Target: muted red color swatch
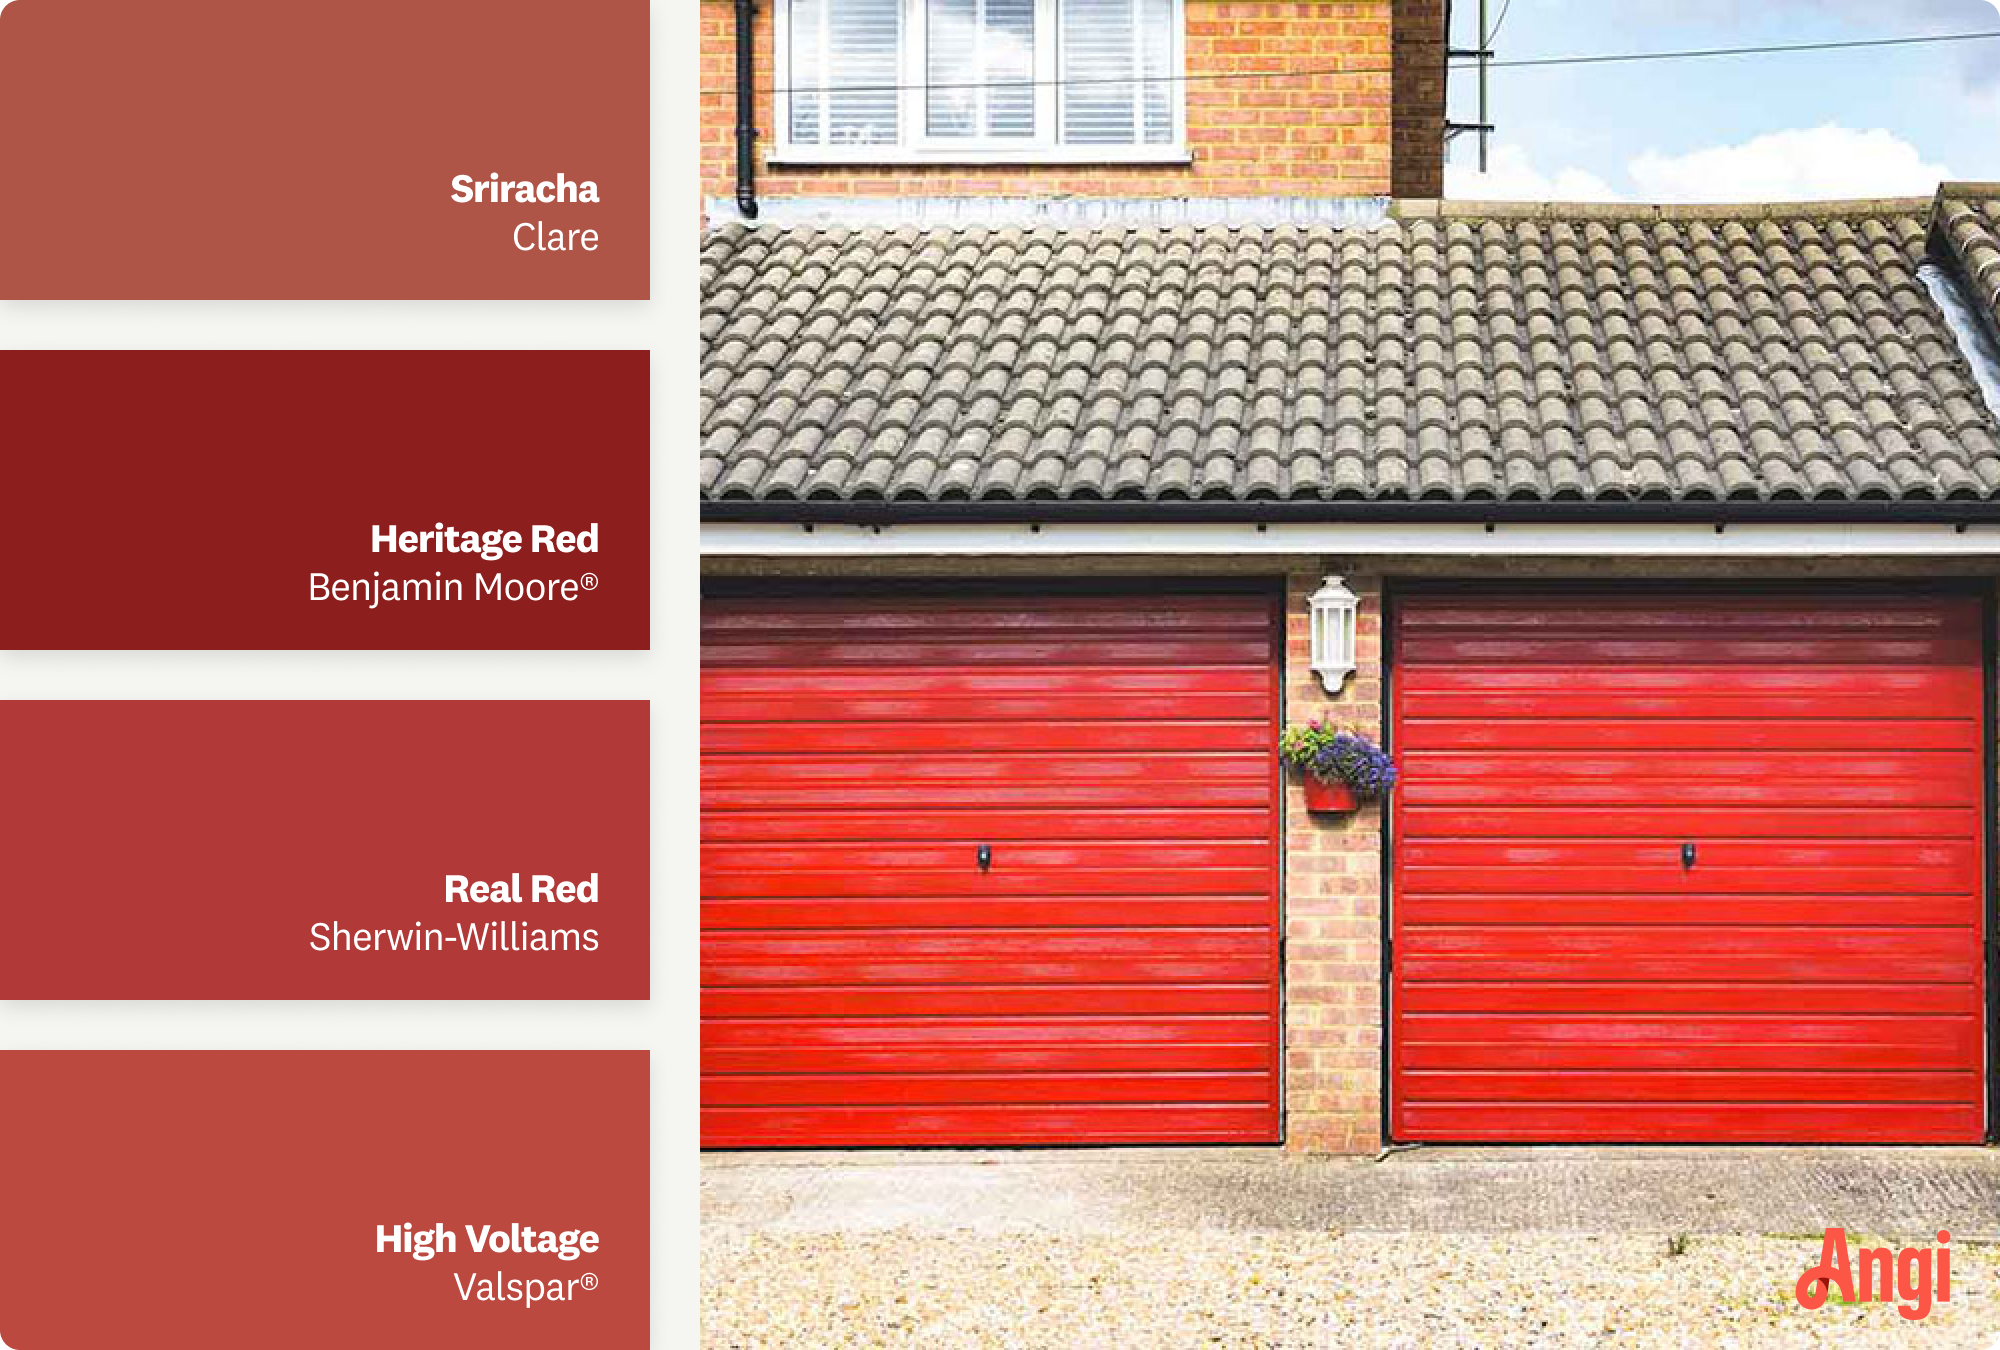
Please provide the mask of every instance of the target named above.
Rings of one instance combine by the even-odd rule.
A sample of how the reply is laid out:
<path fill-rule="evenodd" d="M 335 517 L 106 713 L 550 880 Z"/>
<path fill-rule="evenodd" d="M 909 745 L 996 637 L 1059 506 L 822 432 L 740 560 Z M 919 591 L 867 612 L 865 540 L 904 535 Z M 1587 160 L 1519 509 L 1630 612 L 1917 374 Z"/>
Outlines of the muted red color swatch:
<path fill-rule="evenodd" d="M 641 701 L 247 702 L 0 701 L 0 739 L 8 761 L 0 782 L 0 856 L 8 861 L 7 905 L 0 906 L 0 999 L 647 999 L 650 989 L 649 707 Z M 445 903 L 445 877 L 499 880 L 516 873 L 574 880 L 598 876 L 595 903 Z M 348 930 L 403 932 L 514 923 L 476 951 L 442 941 L 431 950 L 313 950 L 313 925 L 336 922 Z M 514 939 L 534 928 L 597 933 L 597 950 L 514 950 Z"/>
<path fill-rule="evenodd" d="M 646 298 L 649 287 L 649 11 L 643 0 L 534 3 L 530 0 L 352 0 L 336 5 L 274 4 L 261 0 L 15 0 L 0 12 L 0 178 L 10 206 L 0 217 L 0 297 L 20 299 L 337 299 Z M 453 178 L 588 181 L 598 185 L 599 203 L 453 202 Z M 517 249 L 513 230 L 526 221 L 548 230 L 595 229 L 597 249 Z"/>
<path fill-rule="evenodd" d="M 27 1350 L 267 1350 L 429 1349 L 450 1344 L 525 1350 L 557 1345 L 634 1350 L 649 1343 L 649 1068 L 644 1052 L 12 1052 L 0 1053 L 0 1253 L 0 1341 Z M 463 1230 L 465 1225 L 596 1231 L 600 1250 L 573 1261 L 544 1253 L 474 1254 Z M 460 1298 L 458 1282 L 501 1272 L 506 1279 L 579 1280 L 577 1299 L 533 1305 Z M 456 1228 L 457 1253 L 422 1262 L 376 1248 L 376 1230 L 406 1223 Z"/>

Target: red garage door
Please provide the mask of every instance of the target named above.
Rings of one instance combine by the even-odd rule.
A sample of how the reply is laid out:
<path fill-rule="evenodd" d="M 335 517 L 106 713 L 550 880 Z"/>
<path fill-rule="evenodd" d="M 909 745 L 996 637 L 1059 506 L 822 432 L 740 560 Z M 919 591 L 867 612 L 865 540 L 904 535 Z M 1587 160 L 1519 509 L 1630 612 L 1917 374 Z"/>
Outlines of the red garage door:
<path fill-rule="evenodd" d="M 1395 744 L 1406 771 L 1395 820 L 1392 1133 L 1402 1140 L 1978 1142 L 1984 1121 L 1982 642 L 1976 601 L 1907 595 L 1556 596 L 1427 594 L 1400 605 L 1394 638 Z"/>
<path fill-rule="evenodd" d="M 710 595 L 703 610 L 703 1141 L 714 1147 L 1277 1140 L 1278 1057 L 1276 603 L 1263 594 Z"/>

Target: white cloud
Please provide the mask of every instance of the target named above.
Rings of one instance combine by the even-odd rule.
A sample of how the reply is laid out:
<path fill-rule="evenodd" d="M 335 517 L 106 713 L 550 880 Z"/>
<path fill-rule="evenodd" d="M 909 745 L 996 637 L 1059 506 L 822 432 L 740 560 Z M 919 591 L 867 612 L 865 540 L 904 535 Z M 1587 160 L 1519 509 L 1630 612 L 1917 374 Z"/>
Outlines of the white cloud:
<path fill-rule="evenodd" d="M 1647 200 L 1721 202 L 1927 195 L 1952 174 L 1945 165 L 1925 161 L 1917 147 L 1884 129 L 1860 131 L 1829 124 L 1814 128 L 1785 130 L 1758 136 L 1739 144 L 1708 147 L 1673 156 L 1648 150 L 1630 162 L 1627 169 L 1640 197 Z"/>
<path fill-rule="evenodd" d="M 1624 193 L 1596 173 L 1573 165 L 1545 174 L 1518 144 L 1499 145 L 1493 150 L 1490 172 L 1482 175 L 1469 163 L 1446 164 L 1445 196 L 1459 200 L 1616 201 L 1629 197 L 1648 202 L 1742 202 L 1927 195 L 1953 174 L 1945 164 L 1926 161 L 1916 146 L 1884 129 L 1857 130 L 1830 124 L 1770 132 L 1736 144 L 1703 147 L 1673 156 L 1650 150 L 1627 162 L 1626 172 L 1635 191 Z"/>
<path fill-rule="evenodd" d="M 1620 195 L 1608 182 L 1588 171 L 1572 167 L 1560 169 L 1552 175 L 1543 175 L 1532 163 L 1525 149 L 1517 145 L 1497 145 L 1490 156 L 1490 172 L 1481 175 L 1473 164 L 1448 163 L 1445 172 L 1445 196 L 1465 200 L 1594 201 L 1616 201 Z"/>

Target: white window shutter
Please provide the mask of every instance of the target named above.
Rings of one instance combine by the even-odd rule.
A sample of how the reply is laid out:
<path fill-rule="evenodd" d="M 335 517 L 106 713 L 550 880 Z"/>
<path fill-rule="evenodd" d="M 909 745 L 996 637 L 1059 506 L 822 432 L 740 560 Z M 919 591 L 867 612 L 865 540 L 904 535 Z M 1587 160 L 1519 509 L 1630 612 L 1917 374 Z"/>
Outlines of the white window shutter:
<path fill-rule="evenodd" d="M 986 92 L 987 135 L 998 138 L 1029 138 L 1035 135 L 1035 107 L 1036 0 L 984 0 L 986 48 L 984 54 L 985 78 L 994 86 Z"/>
<path fill-rule="evenodd" d="M 822 62 L 826 16 L 826 0 L 791 0 L 787 11 L 789 56 L 787 68 L 780 80 L 788 89 L 789 122 L 788 133 L 791 141 L 798 144 L 823 145 L 825 141 L 823 122 L 825 103 L 821 88 L 825 79 Z"/>
<path fill-rule="evenodd" d="M 789 41 L 790 135 L 794 143 L 824 146 L 895 145 L 901 138 L 899 111 L 903 37 L 902 0 L 791 0 Z"/>
<path fill-rule="evenodd" d="M 1035 65 L 1037 0 L 925 0 L 926 134 L 935 139 L 1029 139 L 1036 134 Z"/>
<path fill-rule="evenodd" d="M 927 0 L 926 27 L 926 132 L 930 137 L 944 139 L 969 138 L 978 134 L 980 98 L 979 39 L 979 0 Z"/>
<path fill-rule="evenodd" d="M 1174 139 L 1175 107 L 1180 92 L 1169 78 L 1173 73 L 1175 0 L 1059 0 L 1061 20 L 1062 140 L 1068 144 L 1116 146 L 1171 143 Z"/>
<path fill-rule="evenodd" d="M 1175 0 L 1141 0 L 1141 74 L 1149 80 L 1141 88 L 1142 139 L 1145 144 L 1171 144 L 1176 138 L 1176 111 L 1183 93 L 1181 85 L 1172 78 L 1176 73 Z"/>

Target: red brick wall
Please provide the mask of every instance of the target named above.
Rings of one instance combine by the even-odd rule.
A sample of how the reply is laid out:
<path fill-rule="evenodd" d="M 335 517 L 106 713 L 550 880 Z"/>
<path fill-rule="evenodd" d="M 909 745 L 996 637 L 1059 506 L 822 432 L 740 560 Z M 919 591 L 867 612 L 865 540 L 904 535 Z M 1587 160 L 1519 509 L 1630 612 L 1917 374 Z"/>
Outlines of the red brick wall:
<path fill-rule="evenodd" d="M 1285 1143 L 1294 1151 L 1371 1152 L 1380 1147 L 1382 1034 L 1380 965 L 1382 828 L 1380 806 L 1370 805 L 1346 817 L 1316 817 L 1305 812 L 1302 785 L 1293 779 L 1286 790 L 1285 915 Z M 1383 709 L 1381 584 L 1377 577 L 1346 575 L 1345 582 L 1359 598 L 1357 669 L 1334 698 L 1310 669 L 1308 596 L 1322 583 L 1322 572 L 1290 572 L 1286 579 L 1285 719 L 1293 723 L 1327 712 L 1351 729 L 1381 741 Z"/>
<path fill-rule="evenodd" d="M 764 196 L 1236 196 L 1269 195 L 1340 197 L 1388 194 L 1392 186 L 1392 88 L 1402 88 L 1404 59 L 1392 51 L 1392 13 L 1410 9 L 1415 23 L 1434 10 L 1437 33 L 1415 35 L 1433 44 L 1442 38 L 1442 0 L 1187 0 L 1187 71 L 1205 73 L 1307 69 L 1351 72 L 1283 79 L 1193 80 L 1187 88 L 1191 165 L 899 166 L 765 167 L 775 139 L 774 97 L 764 91 L 759 97 L 759 193 Z M 734 6 L 726 0 L 701 0 L 702 188 L 704 199 L 734 194 Z M 774 83 L 772 25 L 775 0 L 758 0 L 756 51 L 758 88 L 768 92 Z"/>
<path fill-rule="evenodd" d="M 1444 136 L 1447 66 L 1446 0 L 1394 0 L 1394 20 L 1397 37 L 1394 50 L 1392 190 L 1395 197 L 1431 198 L 1443 196 Z"/>

